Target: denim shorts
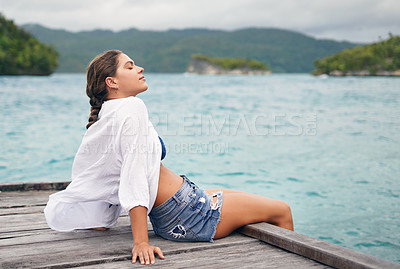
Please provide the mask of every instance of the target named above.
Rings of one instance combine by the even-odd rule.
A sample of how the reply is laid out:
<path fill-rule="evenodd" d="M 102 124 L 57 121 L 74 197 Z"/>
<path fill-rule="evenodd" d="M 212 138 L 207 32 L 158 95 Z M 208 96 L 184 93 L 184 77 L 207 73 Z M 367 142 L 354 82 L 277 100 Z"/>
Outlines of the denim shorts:
<path fill-rule="evenodd" d="M 155 234 L 169 240 L 178 241 L 205 241 L 212 242 L 215 234 L 217 225 L 220 222 L 221 208 L 223 200 L 222 192 L 217 192 L 212 195 L 207 194 L 204 190 L 199 188 L 185 176 L 183 174 L 184 183 L 175 194 L 162 204 L 152 209 L 149 215 Z"/>

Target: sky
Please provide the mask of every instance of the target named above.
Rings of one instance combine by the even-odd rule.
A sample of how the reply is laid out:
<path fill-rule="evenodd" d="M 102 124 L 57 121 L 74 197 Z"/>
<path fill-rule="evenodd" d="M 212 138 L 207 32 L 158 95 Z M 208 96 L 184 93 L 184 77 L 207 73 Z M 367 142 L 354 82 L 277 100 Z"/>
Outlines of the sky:
<path fill-rule="evenodd" d="M 0 0 L 0 12 L 8 19 L 12 20 L 19 25 L 27 23 L 37 23 L 49 28 L 66 30 L 75 32 L 84 30 L 107 29 L 118 31 L 133 28 L 141 30 L 160 30 L 194 28 L 204 28 L 224 30 L 234 30 L 249 27 L 266 27 L 293 30 L 321 39 L 325 38 L 341 41 L 347 41 L 368 43 L 386 39 L 389 33 L 400 36 L 400 0 L 281 0 L 277 1 L 267 0 L 149 0 L 142 1 L 128 0 L 69 0 L 65 1 L 49 0 Z"/>

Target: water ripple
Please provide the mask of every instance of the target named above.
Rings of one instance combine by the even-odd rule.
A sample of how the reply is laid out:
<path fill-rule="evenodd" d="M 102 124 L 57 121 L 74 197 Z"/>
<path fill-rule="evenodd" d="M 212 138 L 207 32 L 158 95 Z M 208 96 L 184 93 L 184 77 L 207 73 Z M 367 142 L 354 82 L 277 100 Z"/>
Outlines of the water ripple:
<path fill-rule="evenodd" d="M 293 182 L 303 182 L 305 181 L 294 177 L 287 177 L 286 179 Z"/>
<path fill-rule="evenodd" d="M 326 198 L 328 197 L 320 194 L 320 193 L 313 191 L 311 192 L 306 192 L 306 195 L 310 197 L 317 197 L 322 198 Z"/>
<path fill-rule="evenodd" d="M 398 245 L 392 244 L 391 242 L 387 242 L 376 240 L 372 241 L 374 242 L 364 242 L 358 243 L 353 246 L 358 247 L 363 247 L 367 248 L 378 247 L 393 247 L 398 249 L 399 250 L 400 250 L 400 246 Z"/>
<path fill-rule="evenodd" d="M 241 176 L 245 175 L 252 176 L 256 176 L 256 174 L 254 174 L 246 172 L 229 172 L 231 173 L 226 173 L 218 174 L 218 176 Z"/>

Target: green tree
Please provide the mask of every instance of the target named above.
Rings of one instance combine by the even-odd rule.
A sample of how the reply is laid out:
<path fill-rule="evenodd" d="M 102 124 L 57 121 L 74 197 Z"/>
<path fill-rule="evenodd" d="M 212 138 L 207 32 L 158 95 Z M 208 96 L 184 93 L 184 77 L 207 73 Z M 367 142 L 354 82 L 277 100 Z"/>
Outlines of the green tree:
<path fill-rule="evenodd" d="M 208 56 L 199 54 L 195 54 L 197 55 L 192 55 L 192 59 L 197 60 L 205 61 L 209 63 L 220 67 L 224 69 L 230 70 L 248 68 L 246 69 L 255 70 L 261 70 L 265 71 L 270 70 L 269 66 L 263 63 L 253 59 L 235 58 L 212 58 Z"/>
<path fill-rule="evenodd" d="M 18 27 L 10 20 L 8 20 L 0 14 L 0 75 L 48 75 L 55 71 L 58 63 L 58 54 L 52 46 L 41 43 L 30 34 L 24 30 Z"/>
<path fill-rule="evenodd" d="M 312 72 L 315 74 L 329 74 L 334 71 L 340 71 L 344 73 L 359 71 L 368 71 L 372 76 L 382 71 L 393 71 L 400 70 L 400 36 L 396 36 L 390 35 L 389 39 L 379 42 L 363 46 L 358 46 L 350 49 L 346 49 L 334 55 L 320 59 L 315 60 L 314 64 L 316 69 Z"/>

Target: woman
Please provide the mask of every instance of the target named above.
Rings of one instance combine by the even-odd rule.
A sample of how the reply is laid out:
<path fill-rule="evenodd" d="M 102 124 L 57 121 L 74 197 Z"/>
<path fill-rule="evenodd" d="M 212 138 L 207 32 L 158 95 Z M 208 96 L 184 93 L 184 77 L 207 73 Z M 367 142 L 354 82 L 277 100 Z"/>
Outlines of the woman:
<path fill-rule="evenodd" d="M 75 157 L 72 169 L 72 181 L 66 189 L 51 196 L 44 212 L 50 228 L 61 231 L 70 231 L 76 229 L 91 229 L 104 230 L 114 225 L 122 212 L 129 212 L 134 243 L 132 260 L 134 264 L 138 257 L 141 264 L 154 264 L 156 253 L 164 260 L 163 252 L 159 248 L 149 244 L 147 229 L 147 215 L 149 215 L 155 233 L 167 239 L 179 241 L 211 241 L 226 236 L 236 229 L 247 224 L 259 222 L 267 222 L 293 231 L 293 225 L 290 207 L 284 202 L 257 195 L 231 190 L 212 189 L 204 190 L 200 189 L 186 177 L 177 175 L 160 163 L 165 154 L 165 147 L 148 118 L 148 114 L 145 104 L 136 96 L 148 88 L 142 67 L 136 66 L 133 60 L 119 50 L 110 50 L 98 56 L 90 63 L 87 73 L 87 94 L 90 99 L 91 111 L 86 132 L 81 145 Z"/>

